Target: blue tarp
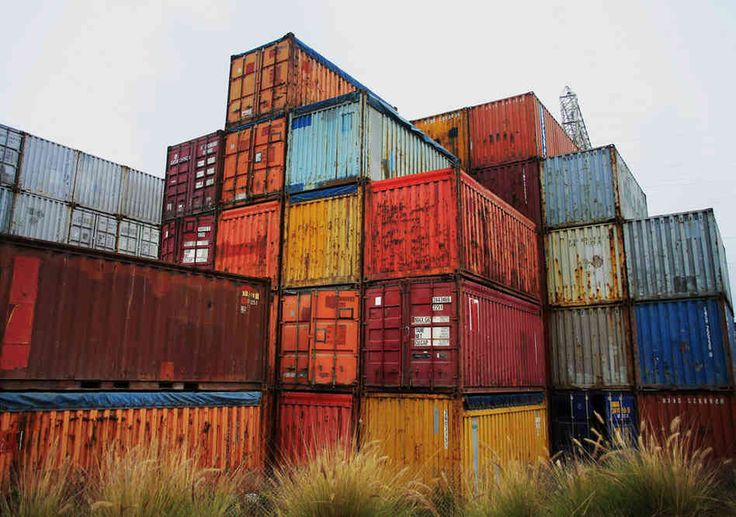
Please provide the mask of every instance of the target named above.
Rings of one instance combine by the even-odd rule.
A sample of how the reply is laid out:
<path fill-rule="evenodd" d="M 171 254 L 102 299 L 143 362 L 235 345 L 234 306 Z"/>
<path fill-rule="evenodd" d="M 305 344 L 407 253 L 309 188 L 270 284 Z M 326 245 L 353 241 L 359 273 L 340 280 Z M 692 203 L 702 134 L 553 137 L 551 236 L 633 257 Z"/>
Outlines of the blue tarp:
<path fill-rule="evenodd" d="M 0 411 L 10 412 L 100 409 L 190 407 L 256 406 L 260 404 L 261 392 L 0 392 Z"/>
<path fill-rule="evenodd" d="M 330 197 L 352 194 L 356 192 L 358 187 L 356 183 L 337 186 L 318 190 L 303 192 L 291 195 L 289 199 L 290 203 L 296 203 L 315 200 Z M 300 185 L 292 185 L 293 188 L 298 190 L 300 189 Z"/>
<path fill-rule="evenodd" d="M 467 410 L 475 410 L 534 405 L 538 405 L 544 403 L 544 394 L 536 392 L 534 393 L 505 393 L 477 395 L 467 395 L 464 399 L 464 405 Z"/>

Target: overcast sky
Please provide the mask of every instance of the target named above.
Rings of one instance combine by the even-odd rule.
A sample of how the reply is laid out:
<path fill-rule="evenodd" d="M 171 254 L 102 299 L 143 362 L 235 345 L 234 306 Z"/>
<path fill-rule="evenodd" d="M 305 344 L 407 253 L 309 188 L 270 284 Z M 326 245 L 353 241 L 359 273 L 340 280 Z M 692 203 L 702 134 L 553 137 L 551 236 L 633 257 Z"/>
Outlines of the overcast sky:
<path fill-rule="evenodd" d="M 734 151 L 736 112 L 736 2 L 661 1 L 637 2 L 595 0 L 555 2 L 493 1 L 280 1 L 75 2 L 23 0 L 0 6 L 0 122 L 162 177 L 166 146 L 224 126 L 229 56 L 282 36 L 290 31 L 393 104 L 409 119 L 533 90 L 555 115 L 559 116 L 559 94 L 567 83 L 578 93 L 593 145 L 615 143 L 647 193 L 651 215 L 714 206 L 729 253 L 732 277 L 736 277 L 736 155 Z"/>

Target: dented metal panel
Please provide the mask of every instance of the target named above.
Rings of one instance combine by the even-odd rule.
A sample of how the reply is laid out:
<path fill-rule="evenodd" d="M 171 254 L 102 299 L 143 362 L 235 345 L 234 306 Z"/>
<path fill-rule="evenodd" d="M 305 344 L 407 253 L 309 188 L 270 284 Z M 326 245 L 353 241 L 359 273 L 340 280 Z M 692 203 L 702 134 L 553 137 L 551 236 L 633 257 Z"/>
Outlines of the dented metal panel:
<path fill-rule="evenodd" d="M 277 286 L 280 267 L 280 252 L 282 201 L 276 200 L 222 211 L 219 216 L 217 226 L 217 246 L 215 254 L 215 268 L 220 271 L 253 276 L 271 278 L 272 286 Z"/>
<path fill-rule="evenodd" d="M 540 162 L 537 158 L 530 160 L 499 165 L 473 171 L 472 177 L 486 188 L 509 204 L 535 223 L 539 229 L 542 225 L 540 179 Z"/>
<path fill-rule="evenodd" d="M 619 224 L 603 224 L 551 231 L 545 235 L 548 298 L 549 304 L 561 306 L 574 306 L 623 301 L 626 297 L 626 276 L 622 230 Z"/>
<path fill-rule="evenodd" d="M 69 233 L 70 207 L 64 202 L 22 192 L 16 195 L 11 222 L 10 233 L 17 236 L 60 243 L 66 243 Z"/>
<path fill-rule="evenodd" d="M 121 194 L 121 204 L 119 212 L 123 217 L 157 225 L 161 222 L 164 179 L 136 170 L 124 167 Z"/>
<path fill-rule="evenodd" d="M 550 344 L 552 384 L 555 388 L 600 388 L 633 387 L 633 368 L 628 309 L 623 306 L 597 306 L 567 309 L 553 309 L 548 312 L 548 329 Z"/>
<path fill-rule="evenodd" d="M 158 226 L 144 223 L 127 219 L 121 219 L 118 228 L 117 252 L 123 254 L 136 256 L 144 258 L 155 259 L 159 258 L 160 230 Z"/>
<path fill-rule="evenodd" d="M 545 220 L 545 226 L 549 228 L 582 225 L 636 218 L 647 217 L 646 196 L 614 146 L 607 146 L 586 151 L 549 158 L 542 162 L 541 171 Z"/>
<path fill-rule="evenodd" d="M 412 123 L 454 155 L 460 160 L 460 165 L 467 170 L 471 168 L 470 158 L 469 120 L 467 108 L 428 117 L 412 121 Z"/>
<path fill-rule="evenodd" d="M 68 243 L 76 246 L 113 252 L 117 251 L 118 225 L 118 220 L 114 217 L 107 214 L 78 207 L 71 209 L 71 220 L 69 232 Z"/>
<path fill-rule="evenodd" d="M 0 124 L 0 185 L 7 186 L 11 186 L 16 184 L 18 170 L 23 143 L 24 134 L 20 131 L 4 125 Z"/>
<path fill-rule="evenodd" d="M 302 201 L 293 195 L 286 207 L 284 229 L 282 287 L 299 287 L 356 283 L 361 279 L 361 263 L 362 187 L 352 186 L 347 188 L 338 186 L 335 191 L 328 189 L 315 198 Z"/>
<path fill-rule="evenodd" d="M 32 383 L 42 381 L 188 382 L 195 383 L 224 382 L 260 386 L 264 379 L 269 301 L 269 281 L 164 266 L 160 263 L 20 239 L 5 238 L 0 244 L 0 314 L 7 314 L 13 306 L 17 316 L 3 322 L 0 356 L 0 377 Z"/>
<path fill-rule="evenodd" d="M 27 134 L 23 149 L 23 157 L 18 185 L 23 190 L 38 195 L 61 201 L 71 201 L 79 152 L 64 146 Z"/>
<path fill-rule="evenodd" d="M 79 152 L 72 201 L 81 206 L 110 214 L 116 214 L 120 204 L 122 184 L 123 166 L 85 153 Z"/>
<path fill-rule="evenodd" d="M 627 222 L 623 227 L 626 246 L 629 290 L 634 300 L 648 300 L 724 294 L 730 303 L 732 303 L 726 253 L 713 210 L 698 211 L 659 216 Z"/>

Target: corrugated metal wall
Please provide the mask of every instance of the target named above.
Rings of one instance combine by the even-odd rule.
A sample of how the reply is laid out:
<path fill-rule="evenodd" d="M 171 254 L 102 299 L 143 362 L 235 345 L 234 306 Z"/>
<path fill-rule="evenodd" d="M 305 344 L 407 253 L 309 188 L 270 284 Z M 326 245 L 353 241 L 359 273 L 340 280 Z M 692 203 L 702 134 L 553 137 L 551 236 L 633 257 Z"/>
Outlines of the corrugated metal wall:
<path fill-rule="evenodd" d="M 117 251 L 118 229 L 118 221 L 115 217 L 96 211 L 76 207 L 71 210 L 71 220 L 69 232 L 68 243 L 77 246 L 113 252 Z"/>
<path fill-rule="evenodd" d="M 23 190 L 60 201 L 71 201 L 74 184 L 74 179 L 79 153 L 73 149 L 30 135 L 26 135 L 19 181 L 18 185 Z"/>
<path fill-rule="evenodd" d="M 110 214 L 117 214 L 120 205 L 123 175 L 123 166 L 94 156 L 79 152 L 78 163 L 74 180 L 74 190 L 72 198 L 73 202 L 88 208 Z"/>
<path fill-rule="evenodd" d="M 16 195 L 11 224 L 11 233 L 18 236 L 60 243 L 67 243 L 69 232 L 70 206 L 63 202 L 23 192 Z"/>
<path fill-rule="evenodd" d="M 23 134 L 19 131 L 4 125 L 0 124 L 0 185 L 14 185 L 16 181 L 21 151 L 23 143 Z"/>
<path fill-rule="evenodd" d="M 431 138 L 436 141 L 460 160 L 461 166 L 468 170 L 471 168 L 470 159 L 470 147 L 468 110 L 464 108 L 459 110 L 432 116 L 417 120 L 411 122 Z"/>
<path fill-rule="evenodd" d="M 157 225 L 161 224 L 161 218 L 164 183 L 162 179 L 134 169 L 124 168 L 121 195 L 121 206 L 120 213 L 126 217 L 148 223 Z"/>
<path fill-rule="evenodd" d="M 14 193 L 10 188 L 4 187 L 0 187 L 0 233 L 9 233 L 10 231 L 12 216 L 12 211 L 14 200 Z"/>
<path fill-rule="evenodd" d="M 159 259 L 160 230 L 158 226 L 125 219 L 119 221 L 119 230 L 117 248 L 118 253 L 153 259 Z"/>

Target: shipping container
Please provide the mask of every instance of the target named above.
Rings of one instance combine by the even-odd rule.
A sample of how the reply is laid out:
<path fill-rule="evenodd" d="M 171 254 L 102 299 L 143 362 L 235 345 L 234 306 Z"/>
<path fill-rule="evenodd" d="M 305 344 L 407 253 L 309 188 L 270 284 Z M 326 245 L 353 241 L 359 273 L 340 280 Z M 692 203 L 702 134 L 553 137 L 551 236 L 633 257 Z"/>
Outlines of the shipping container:
<path fill-rule="evenodd" d="M 23 143 L 24 135 L 22 132 L 13 128 L 0 124 L 0 185 L 5 186 L 12 186 L 16 184 L 17 175 Z"/>
<path fill-rule="evenodd" d="M 216 273 L 198 273 L 186 268 L 167 266 L 159 262 L 18 239 L 5 238 L 0 244 L 0 315 L 13 313 L 14 317 L 3 321 L 0 366 L 1 387 L 9 387 L 9 380 L 23 381 L 29 387 L 51 383 L 93 387 L 95 383 L 114 382 L 117 388 L 131 386 L 137 381 L 156 383 L 163 387 L 176 383 L 233 383 L 260 387 L 264 377 L 268 321 L 269 281 Z"/>
<path fill-rule="evenodd" d="M 10 233 L 17 236 L 59 243 L 66 243 L 68 239 L 71 208 L 64 202 L 24 192 L 16 193 L 16 197 L 13 207 L 10 229 Z"/>
<path fill-rule="evenodd" d="M 450 169 L 371 183 L 367 189 L 365 224 L 365 279 L 369 281 L 414 276 L 459 273 L 468 274 L 536 300 L 540 298 L 540 276 L 537 234 L 533 223 L 464 173 Z"/>
<path fill-rule="evenodd" d="M 476 170 L 472 172 L 473 178 L 486 188 L 509 204 L 535 223 L 539 229 L 542 225 L 540 183 L 540 160 L 536 159 L 499 165 Z"/>
<path fill-rule="evenodd" d="M 470 157 L 469 120 L 467 108 L 457 110 L 412 121 L 415 126 L 450 152 L 459 159 L 461 167 L 467 170 L 471 169 Z"/>
<path fill-rule="evenodd" d="M 544 206 L 545 227 L 552 228 L 586 225 L 647 217 L 647 205 L 646 196 L 628 167 L 614 146 L 610 145 L 589 150 L 549 158 L 541 162 L 542 197 Z"/>
<path fill-rule="evenodd" d="M 622 442 L 634 443 L 638 434 L 638 420 L 636 398 L 634 392 L 622 391 L 565 391 L 553 393 L 550 414 L 552 433 L 552 446 L 554 452 L 582 452 L 580 448 L 590 451 L 593 446 L 592 442 L 602 441 L 609 447 L 622 445 Z"/>
<path fill-rule="evenodd" d="M 440 277 L 386 282 L 368 285 L 365 290 L 363 362 L 363 385 L 375 389 L 400 388 L 477 391 L 492 388 L 542 388 L 546 386 L 543 320 L 539 306 L 463 278 L 452 280 Z"/>
<path fill-rule="evenodd" d="M 548 311 L 548 330 L 551 359 L 550 358 L 552 384 L 556 389 L 577 388 L 595 389 L 608 388 L 633 388 L 634 380 L 629 318 L 628 309 L 622 305 L 613 306 L 597 306 L 563 309 L 552 309 Z"/>
<path fill-rule="evenodd" d="M 220 130 L 207 135 L 168 147 L 164 193 L 163 220 L 214 210 L 218 202 L 218 191 L 222 177 L 224 153 L 224 133 Z"/>
<path fill-rule="evenodd" d="M 118 229 L 117 252 L 121 254 L 141 257 L 151 259 L 157 259 L 159 254 L 160 230 L 158 226 L 128 219 L 120 219 Z"/>
<path fill-rule="evenodd" d="M 624 232 L 630 293 L 633 300 L 652 300 L 695 296 L 700 297 L 724 294 L 732 304 L 727 259 L 724 244 L 712 209 L 658 216 L 624 223 Z"/>
<path fill-rule="evenodd" d="M 337 446 L 344 446 L 348 448 L 352 445 L 355 435 L 355 401 L 353 395 L 344 393 L 292 392 L 286 391 L 278 393 L 278 402 L 275 441 L 275 454 L 277 462 L 287 465 L 293 465 L 313 458 L 322 451 Z"/>
<path fill-rule="evenodd" d="M 287 150 L 286 187 L 289 192 L 300 192 L 365 178 L 377 180 L 399 177 L 453 166 L 457 159 L 403 118 L 390 106 L 369 93 L 354 93 L 294 110 L 289 118 L 290 129 Z"/>
<path fill-rule="evenodd" d="M 277 288 L 279 283 L 281 235 L 282 201 L 276 200 L 225 210 L 219 213 L 217 225 L 217 245 L 215 255 L 215 269 L 231 273 L 270 278 L 273 286 Z"/>
<path fill-rule="evenodd" d="M 110 453 L 118 455 L 135 447 L 157 447 L 159 454 L 183 453 L 196 457 L 201 467 L 226 470 L 243 469 L 262 473 L 265 459 L 262 429 L 261 394 L 256 392 L 0 392 L 0 431 L 4 446 L 0 451 L 0 474 L 4 485 L 14 470 L 50 468 L 66 460 L 75 467 L 91 471 Z"/>
<path fill-rule="evenodd" d="M 480 479 L 512 461 L 531 462 L 548 458 L 547 407 L 542 393 L 472 395 L 459 398 L 436 395 L 418 395 L 367 394 L 361 398 L 361 443 L 377 442 L 391 462 L 402 468 L 408 468 L 425 482 L 433 484 L 443 477 L 456 488 L 473 490 Z"/>
<path fill-rule="evenodd" d="M 611 223 L 550 231 L 545 236 L 548 300 L 551 305 L 564 306 L 575 306 L 624 301 L 626 297 L 626 271 L 623 238 L 621 226 L 616 223 Z"/>
<path fill-rule="evenodd" d="M 290 32 L 279 39 L 243 53 L 231 56 L 226 124 L 226 128 L 232 128 L 272 114 L 282 114 L 293 108 L 314 103 L 359 90 L 366 90 L 366 87 L 298 39 Z"/>
<path fill-rule="evenodd" d="M 109 214 L 117 214 L 120 205 L 122 182 L 123 166 L 79 151 L 73 189 L 72 202 L 81 206 Z"/>
<path fill-rule="evenodd" d="M 358 283 L 361 277 L 362 225 L 363 200 L 362 187 L 354 184 L 345 186 L 333 187 L 319 191 L 307 192 L 291 196 L 285 210 L 282 275 L 282 287 L 301 287 Z"/>
<path fill-rule="evenodd" d="M 642 302 L 633 304 L 635 345 L 638 359 L 638 385 L 645 388 L 685 388 L 689 389 L 728 388 L 734 386 L 734 369 L 733 358 L 736 351 L 736 340 L 732 311 L 722 298 L 705 298 L 651 302 Z"/>
<path fill-rule="evenodd" d="M 278 194 L 283 189 L 285 173 L 287 132 L 287 120 L 284 116 L 246 125 L 227 134 L 221 200 L 223 205 L 232 205 L 261 197 Z"/>
<path fill-rule="evenodd" d="M 361 328 L 360 323 L 360 305 L 361 295 L 358 289 L 335 288 L 305 289 L 296 291 L 282 290 L 282 304 L 280 328 L 279 381 L 281 385 L 296 385 L 321 387 L 350 386 L 357 384 L 358 354 Z"/>
<path fill-rule="evenodd" d="M 534 93 L 529 93 L 494 101 L 469 108 L 471 166 L 474 170 L 499 164 L 536 158 L 545 158 L 562 154 L 577 152 L 577 148 L 561 126 L 541 103 Z"/>
<path fill-rule="evenodd" d="M 164 179 L 124 166 L 123 173 L 120 214 L 124 217 L 150 224 L 159 225 L 161 221 L 164 184 Z"/>
<path fill-rule="evenodd" d="M 677 430 L 682 436 L 689 433 L 694 447 L 700 449 L 710 448 L 712 453 L 706 458 L 718 460 L 733 460 L 736 456 L 736 396 L 732 393 L 701 392 L 669 392 L 639 393 L 638 402 L 643 426 L 662 440 L 666 440 Z M 673 426 L 674 419 L 678 419 L 678 423 Z"/>
<path fill-rule="evenodd" d="M 198 214 L 176 219 L 162 225 L 161 238 L 161 260 L 172 263 L 203 269 L 214 269 L 214 259 L 216 240 L 216 225 L 217 219 L 214 213 L 206 214 Z"/>
<path fill-rule="evenodd" d="M 12 189 L 8 187 L 0 187 L 0 234 L 10 233 L 11 228 L 12 212 L 14 200 L 16 196 Z"/>
<path fill-rule="evenodd" d="M 107 251 L 113 252 L 117 251 L 118 228 L 119 224 L 117 219 L 113 216 L 100 212 L 78 207 L 71 208 L 71 219 L 69 231 L 68 243 L 75 246 Z"/>
<path fill-rule="evenodd" d="M 56 200 L 67 202 L 71 200 L 79 152 L 59 144 L 42 139 L 32 135 L 26 135 L 23 151 L 18 186 L 25 191 Z"/>

